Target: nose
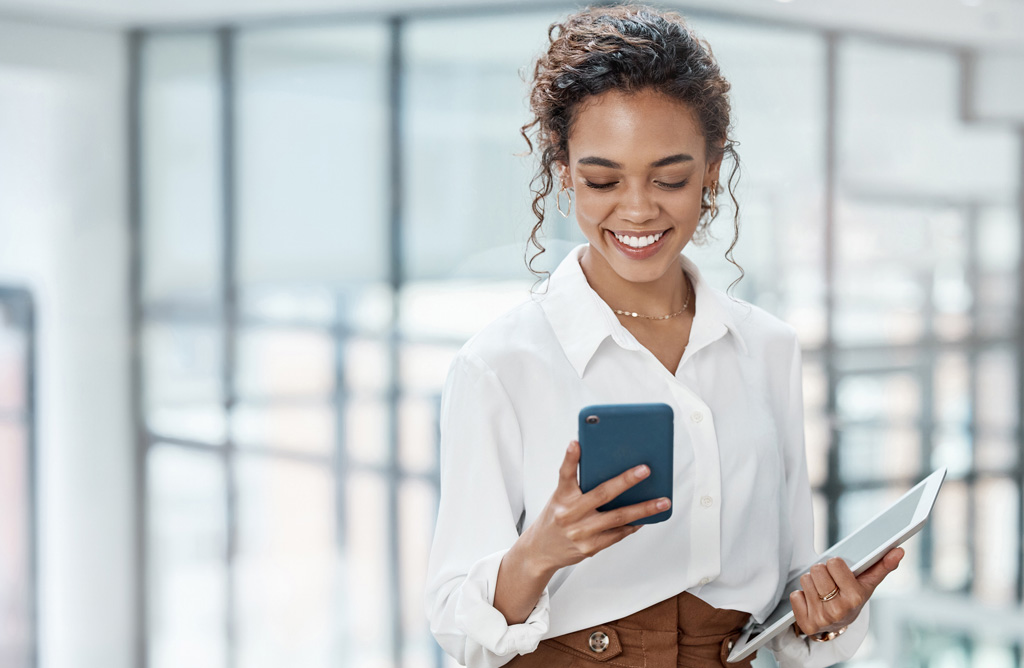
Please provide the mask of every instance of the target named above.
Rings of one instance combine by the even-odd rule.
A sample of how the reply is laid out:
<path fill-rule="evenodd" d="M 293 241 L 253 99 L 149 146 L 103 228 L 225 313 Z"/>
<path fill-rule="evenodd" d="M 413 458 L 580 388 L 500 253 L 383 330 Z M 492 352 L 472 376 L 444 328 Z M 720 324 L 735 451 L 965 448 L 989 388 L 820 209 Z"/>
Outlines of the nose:
<path fill-rule="evenodd" d="M 659 207 L 654 197 L 644 185 L 626 186 L 622 193 L 622 198 L 617 207 L 618 217 L 624 221 L 639 225 L 655 219 L 658 215 Z"/>

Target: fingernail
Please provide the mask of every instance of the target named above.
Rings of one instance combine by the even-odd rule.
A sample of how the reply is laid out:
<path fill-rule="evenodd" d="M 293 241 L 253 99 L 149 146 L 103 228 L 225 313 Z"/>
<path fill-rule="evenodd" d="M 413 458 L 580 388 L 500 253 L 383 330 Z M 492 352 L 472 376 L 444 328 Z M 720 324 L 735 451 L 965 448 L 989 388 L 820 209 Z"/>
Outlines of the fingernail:
<path fill-rule="evenodd" d="M 656 507 L 661 510 L 666 510 L 670 505 L 670 501 L 666 498 L 658 500 Z"/>
<path fill-rule="evenodd" d="M 634 470 L 634 474 L 637 478 L 641 478 L 646 477 L 649 473 L 649 468 L 645 465 L 641 465 Z"/>

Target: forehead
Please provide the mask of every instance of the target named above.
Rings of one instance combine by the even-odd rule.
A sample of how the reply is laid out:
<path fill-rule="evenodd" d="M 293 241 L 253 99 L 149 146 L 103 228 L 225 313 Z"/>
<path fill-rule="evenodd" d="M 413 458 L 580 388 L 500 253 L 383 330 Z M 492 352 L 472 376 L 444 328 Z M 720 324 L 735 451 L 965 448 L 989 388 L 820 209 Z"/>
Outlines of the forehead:
<path fill-rule="evenodd" d="M 645 165 L 654 160 L 676 153 L 688 153 L 698 160 L 704 156 L 704 139 L 695 115 L 687 104 L 655 92 L 624 93 L 619 91 L 609 91 L 586 99 L 577 112 L 568 138 L 570 162 L 589 155 L 607 158 L 628 166 L 632 163 Z"/>

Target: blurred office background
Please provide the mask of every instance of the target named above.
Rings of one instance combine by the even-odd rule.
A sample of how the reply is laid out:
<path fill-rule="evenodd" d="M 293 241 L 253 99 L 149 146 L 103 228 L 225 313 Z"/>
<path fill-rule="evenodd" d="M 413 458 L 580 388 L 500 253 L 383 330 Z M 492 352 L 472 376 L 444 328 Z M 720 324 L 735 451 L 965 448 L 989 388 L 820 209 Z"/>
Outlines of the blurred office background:
<path fill-rule="evenodd" d="M 517 130 L 526 119 L 524 74 L 546 41 L 546 27 L 574 7 L 556 2 L 285 0 L 132 3 L 125 0 L 0 0 L 0 668 L 433 667 L 451 665 L 431 639 L 422 604 L 423 576 L 437 499 L 438 398 L 449 359 L 474 330 L 527 295 L 534 279 L 523 266 L 533 163 Z M 1024 3 L 1019 0 L 698 0 L 659 6 L 680 9 L 711 43 L 731 83 L 742 168 L 740 261 L 747 274 L 733 291 L 796 325 L 805 349 L 807 445 L 820 547 L 845 535 L 936 466 L 950 469 L 932 521 L 875 599 L 872 634 L 850 666 L 1021 668 L 1024 637 L 1022 530 L 1024 523 L 1023 391 Z M 720 288 L 737 277 L 723 257 L 733 210 L 725 208 L 717 225 L 719 241 L 691 254 Z M 581 238 L 571 220 L 552 217 L 543 266 L 553 266 Z"/>

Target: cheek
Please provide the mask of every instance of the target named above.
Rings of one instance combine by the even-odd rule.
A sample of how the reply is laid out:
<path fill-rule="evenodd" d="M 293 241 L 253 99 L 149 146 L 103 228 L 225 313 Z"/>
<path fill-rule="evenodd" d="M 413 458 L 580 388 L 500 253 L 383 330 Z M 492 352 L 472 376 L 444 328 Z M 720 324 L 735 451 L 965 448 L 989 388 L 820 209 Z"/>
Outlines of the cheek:
<path fill-rule="evenodd" d="M 668 192 L 657 195 L 657 202 L 664 215 L 678 222 L 691 222 L 696 223 L 701 211 L 702 193 L 699 187 L 695 188 L 688 187 L 679 192 Z M 609 220 L 613 220 L 618 200 L 613 195 L 596 193 L 582 193 L 578 190 L 574 204 L 577 222 L 583 227 L 596 225 Z"/>
<path fill-rule="evenodd" d="M 695 225 L 701 214 L 702 193 L 699 185 L 694 187 L 687 186 L 683 191 L 678 193 L 665 201 L 665 210 L 672 217 L 678 221 L 688 223 Z"/>
<path fill-rule="evenodd" d="M 703 193 L 699 182 L 696 184 L 689 184 L 679 192 L 675 194 L 672 200 L 678 209 L 684 209 L 688 211 L 694 210 L 699 211 Z"/>
<path fill-rule="evenodd" d="M 577 196 L 576 201 L 577 220 L 582 225 L 594 225 L 603 221 L 612 215 L 615 209 L 615 197 L 601 196 L 597 193 L 583 193 Z"/>

